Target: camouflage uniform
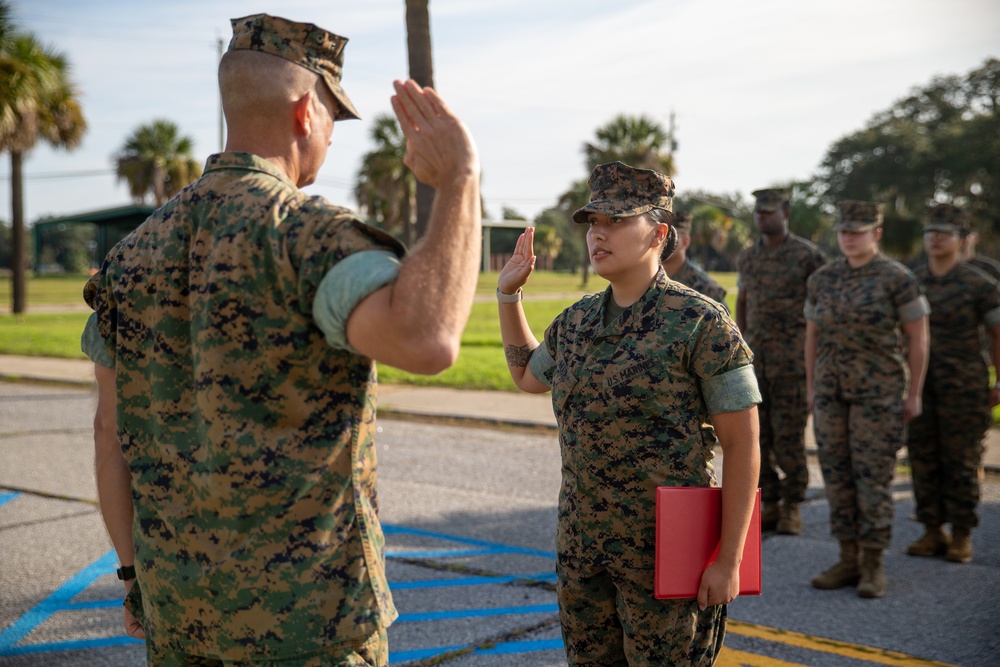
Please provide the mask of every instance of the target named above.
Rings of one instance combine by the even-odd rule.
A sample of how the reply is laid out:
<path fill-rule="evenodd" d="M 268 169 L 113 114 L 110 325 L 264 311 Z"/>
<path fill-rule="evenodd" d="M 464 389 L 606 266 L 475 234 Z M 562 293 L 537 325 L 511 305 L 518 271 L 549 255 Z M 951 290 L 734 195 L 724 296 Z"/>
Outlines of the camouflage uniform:
<path fill-rule="evenodd" d="M 385 665 L 385 629 L 397 616 L 385 577 L 384 540 L 377 515 L 375 435 L 376 364 L 348 346 L 345 330 L 350 311 L 361 299 L 396 278 L 403 247 L 390 237 L 361 223 L 350 211 L 307 196 L 275 165 L 250 153 L 211 155 L 202 177 L 161 208 L 110 252 L 103 267 L 86 286 L 85 298 L 94 310 L 82 343 L 93 360 L 116 369 L 119 439 L 131 475 L 137 581 L 129 597 L 132 604 L 141 597 L 149 659 L 263 661 L 295 658 L 315 662 L 335 656 Z M 320 74 L 341 104 L 339 118 L 357 117 L 338 83 L 344 39 L 313 26 L 262 15 L 235 20 L 231 49 L 254 49 L 282 56 Z"/>
<path fill-rule="evenodd" d="M 965 261 L 989 275 L 995 281 L 1000 282 L 1000 262 L 981 254 L 977 254 Z"/>
<path fill-rule="evenodd" d="M 118 382 L 118 426 L 124 456 L 132 474 L 137 575 L 143 593 L 147 641 L 188 653 L 237 660 L 319 650 L 327 644 L 370 635 L 396 618 L 384 573 L 383 539 L 377 516 L 374 434 L 376 373 L 374 362 L 341 345 L 332 347 L 315 323 L 313 309 L 322 281 L 340 279 L 371 250 L 402 248 L 358 221 L 349 211 L 306 196 L 268 161 L 242 152 L 210 156 L 203 177 L 158 211 L 114 249 L 85 291 Z"/>
<path fill-rule="evenodd" d="M 883 549 L 889 545 L 893 513 L 891 489 L 896 453 L 904 441 L 903 400 L 908 381 L 908 368 L 903 357 L 899 325 L 925 316 L 929 309 L 914 275 L 902 265 L 878 253 L 869 263 L 855 269 L 842 257 L 818 270 L 809 278 L 805 316 L 816 324 L 818 335 L 815 375 L 814 426 L 820 461 L 830 507 L 832 536 L 842 540 L 856 540 L 861 546 Z"/>
<path fill-rule="evenodd" d="M 768 247 L 761 238 L 739 255 L 737 262 L 739 292 L 745 293 L 745 330 L 743 334 L 754 353 L 754 366 L 763 401 L 759 407 L 761 460 L 760 481 L 763 503 L 774 504 L 782 500 L 786 505 L 795 505 L 803 501 L 808 487 L 808 473 L 804 441 L 804 433 L 808 415 L 805 387 L 804 352 L 805 321 L 803 314 L 806 279 L 826 261 L 819 249 L 810 242 L 790 233 L 778 247 Z"/>
<path fill-rule="evenodd" d="M 725 302 L 726 290 L 720 285 L 699 265 L 690 258 L 686 258 L 684 263 L 680 269 L 670 276 L 671 280 L 681 283 L 714 300 L 725 307 L 728 313 L 728 308 Z"/>
<path fill-rule="evenodd" d="M 711 413 L 748 409 L 760 400 L 751 369 L 751 353 L 723 308 L 690 289 L 669 280 L 662 269 L 642 298 L 611 323 L 603 323 L 611 291 L 585 297 L 554 320 L 530 363 L 533 375 L 551 386 L 563 460 L 557 537 L 559 600 L 564 639 L 570 663 L 627 664 L 710 665 L 715 661 L 725 636 L 726 606 L 714 606 L 699 612 L 696 600 L 655 600 L 653 594 L 655 528 L 654 497 L 656 485 L 715 486 L 712 445 L 701 428 Z"/>
<path fill-rule="evenodd" d="M 983 449 L 982 438 L 992 419 L 989 403 L 989 369 L 980 349 L 979 326 L 994 327 L 1000 325 L 1000 294 L 997 283 L 970 263 L 960 263 L 945 275 L 934 276 L 926 262 L 913 271 L 924 289 L 930 305 L 930 358 L 922 398 L 923 413 L 909 424 L 907 442 L 917 509 L 917 519 L 926 525 L 935 526 L 951 523 L 953 527 L 972 528 L 978 525 L 976 510 L 979 500 L 979 469 Z"/>

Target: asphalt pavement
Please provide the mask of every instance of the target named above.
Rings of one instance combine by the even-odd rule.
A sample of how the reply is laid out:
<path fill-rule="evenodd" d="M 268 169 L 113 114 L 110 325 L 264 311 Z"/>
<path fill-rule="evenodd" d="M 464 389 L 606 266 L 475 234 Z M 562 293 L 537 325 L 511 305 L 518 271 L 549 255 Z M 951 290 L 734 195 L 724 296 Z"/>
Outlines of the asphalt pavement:
<path fill-rule="evenodd" d="M 381 388 L 378 438 L 380 506 L 386 533 L 390 583 L 401 617 L 389 630 L 392 665 L 564 665 L 553 588 L 555 507 L 559 484 L 559 451 L 548 397 L 391 386 Z M 142 665 L 143 646 L 123 636 L 120 626 L 120 585 L 112 574 L 117 564 L 100 520 L 92 471 L 91 423 L 94 405 L 91 364 L 0 356 L 0 449 L 0 665 Z M 886 555 L 888 593 L 882 600 L 861 600 L 852 590 L 818 591 L 809 586 L 810 577 L 836 560 L 837 545 L 828 534 L 828 511 L 818 470 L 811 456 L 809 498 L 803 507 L 804 531 L 797 537 L 764 534 L 762 596 L 740 598 L 730 606 L 730 630 L 720 665 L 859 667 L 865 665 L 950 665 L 994 667 L 1000 660 L 1000 474 L 986 472 L 973 563 L 963 565 L 905 556 L 905 545 L 920 535 L 921 526 L 910 519 L 914 505 L 905 466 L 900 466 L 894 485 L 896 508 L 893 542 Z"/>

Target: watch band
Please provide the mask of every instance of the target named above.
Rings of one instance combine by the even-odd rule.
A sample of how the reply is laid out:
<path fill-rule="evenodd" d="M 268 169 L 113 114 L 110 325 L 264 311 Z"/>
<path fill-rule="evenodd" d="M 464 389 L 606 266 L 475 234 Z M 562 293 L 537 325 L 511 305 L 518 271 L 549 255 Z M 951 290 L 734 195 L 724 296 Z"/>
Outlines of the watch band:
<path fill-rule="evenodd" d="M 116 575 L 119 580 L 126 581 L 136 578 L 136 574 L 134 565 L 132 566 L 122 566 L 116 570 Z"/>
<path fill-rule="evenodd" d="M 500 291 L 499 286 L 496 291 L 497 295 L 497 298 L 500 303 L 514 303 L 518 302 L 522 300 L 522 291 L 520 287 L 515 294 L 506 294 Z"/>

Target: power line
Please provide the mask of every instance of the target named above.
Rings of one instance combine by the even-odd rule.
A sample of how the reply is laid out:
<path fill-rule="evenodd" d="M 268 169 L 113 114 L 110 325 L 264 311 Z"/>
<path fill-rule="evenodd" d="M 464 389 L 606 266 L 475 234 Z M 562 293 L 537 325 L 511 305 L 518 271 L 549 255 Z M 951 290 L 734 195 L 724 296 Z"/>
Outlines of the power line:
<path fill-rule="evenodd" d="M 51 180 L 69 178 L 74 178 L 109 175 L 115 174 L 115 170 L 111 169 L 95 169 L 91 170 L 66 171 L 56 172 L 45 172 L 25 175 L 21 178 L 25 180 Z M 0 180 L 10 180 L 10 174 L 0 175 Z"/>

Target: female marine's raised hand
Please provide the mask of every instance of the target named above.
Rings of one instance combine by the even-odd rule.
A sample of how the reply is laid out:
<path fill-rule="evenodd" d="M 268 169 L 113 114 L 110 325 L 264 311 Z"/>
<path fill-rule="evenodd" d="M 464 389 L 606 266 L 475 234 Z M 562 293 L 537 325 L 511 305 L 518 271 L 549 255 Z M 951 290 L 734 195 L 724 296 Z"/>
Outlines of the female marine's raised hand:
<path fill-rule="evenodd" d="M 528 227 L 519 237 L 513 255 L 500 272 L 498 280 L 498 289 L 505 294 L 515 294 L 527 281 L 534 268 L 536 258 L 533 251 L 533 242 L 534 228 Z"/>

